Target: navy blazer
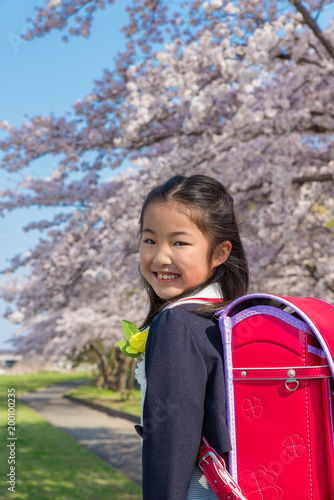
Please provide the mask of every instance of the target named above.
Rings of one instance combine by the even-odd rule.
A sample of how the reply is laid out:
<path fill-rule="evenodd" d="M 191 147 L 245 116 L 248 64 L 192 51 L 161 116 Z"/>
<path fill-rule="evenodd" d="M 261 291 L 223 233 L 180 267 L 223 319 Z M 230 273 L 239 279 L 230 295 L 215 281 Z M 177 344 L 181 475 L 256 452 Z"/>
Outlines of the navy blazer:
<path fill-rule="evenodd" d="M 145 364 L 147 380 L 147 387 L 143 413 L 143 500 L 186 500 L 192 473 L 194 469 L 202 435 L 204 435 L 210 444 L 218 453 L 223 454 L 231 449 L 226 420 L 226 399 L 224 373 L 223 350 L 218 321 L 195 313 L 196 304 L 181 304 L 173 308 L 163 310 L 151 323 L 145 354 Z"/>

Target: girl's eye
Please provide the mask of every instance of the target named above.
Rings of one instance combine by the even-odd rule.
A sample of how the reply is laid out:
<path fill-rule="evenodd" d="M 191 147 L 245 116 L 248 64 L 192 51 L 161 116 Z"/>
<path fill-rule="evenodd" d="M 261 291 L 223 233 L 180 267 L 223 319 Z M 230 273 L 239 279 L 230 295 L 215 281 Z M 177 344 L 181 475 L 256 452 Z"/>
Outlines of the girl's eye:
<path fill-rule="evenodd" d="M 184 246 L 189 244 L 185 242 L 184 242 L 177 242 L 173 245 L 178 246 Z"/>
<path fill-rule="evenodd" d="M 149 245 L 154 244 L 156 243 L 151 239 L 146 239 L 145 238 L 144 243 L 151 244 Z"/>

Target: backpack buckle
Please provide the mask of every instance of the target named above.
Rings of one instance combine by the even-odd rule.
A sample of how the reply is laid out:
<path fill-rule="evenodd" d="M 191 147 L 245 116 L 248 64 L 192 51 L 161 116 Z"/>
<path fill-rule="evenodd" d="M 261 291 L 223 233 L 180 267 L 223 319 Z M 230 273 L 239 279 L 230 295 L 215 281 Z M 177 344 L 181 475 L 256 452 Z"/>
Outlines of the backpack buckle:
<path fill-rule="evenodd" d="M 197 462 L 197 464 L 205 476 L 216 495 L 221 500 L 246 500 L 242 493 L 241 489 L 226 469 L 224 460 L 220 457 L 220 460 L 215 453 L 211 451 L 207 451 Z M 200 464 L 204 462 L 209 466 L 209 461 L 206 459 L 211 459 L 216 469 L 216 475 L 212 476 L 208 470 L 204 470 Z"/>
<path fill-rule="evenodd" d="M 212 458 L 213 462 L 217 464 L 218 466 L 224 473 L 226 470 L 225 464 L 220 461 L 212 451 L 209 451 L 203 455 L 198 461 L 197 464 L 198 466 L 204 474 L 204 471 L 201 465 L 200 465 L 203 460 L 208 466 L 209 462 L 205 459 L 208 457 Z M 224 462 L 222 458 L 220 459 Z"/>

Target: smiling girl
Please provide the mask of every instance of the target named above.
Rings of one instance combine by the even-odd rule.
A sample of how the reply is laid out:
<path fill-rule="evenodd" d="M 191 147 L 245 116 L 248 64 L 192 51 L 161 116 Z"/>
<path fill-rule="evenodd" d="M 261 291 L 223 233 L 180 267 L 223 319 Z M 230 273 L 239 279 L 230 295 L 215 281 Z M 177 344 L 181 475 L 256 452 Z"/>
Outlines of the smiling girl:
<path fill-rule="evenodd" d="M 206 175 L 195 175 L 190 177 L 176 176 L 151 191 L 144 202 L 140 218 L 140 267 L 150 302 L 149 310 L 142 327 L 150 327 L 145 354 L 146 390 L 143 412 L 143 500 L 208 500 L 217 498 L 195 463 L 203 434 L 214 449 L 224 457 L 231 448 L 226 423 L 226 407 L 223 352 L 218 323 L 213 314 L 239 296 L 246 293 L 248 285 L 248 266 L 234 214 L 233 200 L 220 182 Z"/>

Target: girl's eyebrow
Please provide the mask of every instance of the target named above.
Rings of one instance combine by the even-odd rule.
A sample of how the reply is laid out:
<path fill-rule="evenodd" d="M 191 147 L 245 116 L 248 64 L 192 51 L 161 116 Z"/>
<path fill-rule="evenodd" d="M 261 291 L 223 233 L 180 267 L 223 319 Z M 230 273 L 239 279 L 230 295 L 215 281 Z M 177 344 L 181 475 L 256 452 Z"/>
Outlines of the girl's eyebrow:
<path fill-rule="evenodd" d="M 178 232 L 174 232 L 169 235 L 173 237 L 181 235 L 191 236 L 190 233 L 189 233 L 185 231 L 176 231 Z"/>
<path fill-rule="evenodd" d="M 189 233 L 185 231 L 179 231 L 168 234 L 171 237 L 175 237 L 181 235 L 191 236 L 190 233 Z M 152 234 L 157 234 L 152 229 L 148 228 L 144 228 L 143 231 L 144 232 L 148 232 Z"/>

